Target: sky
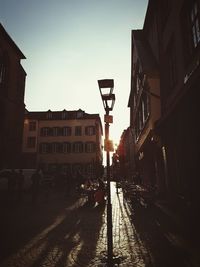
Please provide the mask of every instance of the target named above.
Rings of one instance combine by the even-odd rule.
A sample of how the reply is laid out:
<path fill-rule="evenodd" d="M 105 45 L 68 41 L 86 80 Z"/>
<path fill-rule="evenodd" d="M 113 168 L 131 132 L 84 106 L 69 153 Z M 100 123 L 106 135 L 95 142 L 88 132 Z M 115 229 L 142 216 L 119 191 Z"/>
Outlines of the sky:
<path fill-rule="evenodd" d="M 114 91 L 116 98 L 114 109 L 109 115 L 113 115 L 113 123 L 110 127 L 110 137 L 115 143 L 119 143 L 120 137 L 122 133 L 129 125 L 130 118 L 129 114 L 128 101 L 130 90 L 131 64 L 131 29 L 142 29 L 147 8 L 148 0 L 0 0 L 0 21 L 8 33 L 26 57 L 21 63 L 27 74 L 25 90 L 25 102 L 26 108 L 30 111 L 65 110 L 76 110 L 81 109 L 88 113 L 99 113 L 103 124 L 105 113 L 99 91 L 97 80 L 102 79 L 114 79 Z"/>

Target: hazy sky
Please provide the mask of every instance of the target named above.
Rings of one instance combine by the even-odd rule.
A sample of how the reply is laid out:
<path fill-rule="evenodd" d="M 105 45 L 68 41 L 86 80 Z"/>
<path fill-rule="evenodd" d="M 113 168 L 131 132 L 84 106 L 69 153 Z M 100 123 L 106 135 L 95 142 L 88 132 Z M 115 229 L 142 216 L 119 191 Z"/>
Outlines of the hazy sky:
<path fill-rule="evenodd" d="M 129 126 L 129 108 L 127 107 L 130 88 L 131 42 L 131 29 L 142 29 L 147 6 L 147 0 L 0 0 L 0 20 L 8 33 L 28 59 L 22 61 L 22 64 L 27 74 L 25 94 L 25 101 L 26 107 L 29 111 L 64 110 L 62 109 L 70 110 L 81 109 L 88 113 L 99 113 L 103 122 L 104 111 L 98 88 L 97 79 L 114 79 L 115 86 L 114 91 L 116 96 L 116 100 L 113 112 L 113 123 L 110 127 L 110 138 L 118 142 L 122 132 Z"/>

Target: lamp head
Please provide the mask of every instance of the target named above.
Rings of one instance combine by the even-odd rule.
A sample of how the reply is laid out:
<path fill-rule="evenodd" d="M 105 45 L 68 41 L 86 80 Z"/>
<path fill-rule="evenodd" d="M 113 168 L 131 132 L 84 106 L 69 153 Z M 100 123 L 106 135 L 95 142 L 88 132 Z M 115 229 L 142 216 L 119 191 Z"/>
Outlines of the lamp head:
<path fill-rule="evenodd" d="M 104 79 L 102 80 L 98 80 L 98 83 L 101 96 L 103 102 L 104 108 L 107 111 L 111 111 L 113 108 L 115 101 L 115 95 L 112 93 L 114 88 L 114 80 L 112 79 Z"/>
<path fill-rule="evenodd" d="M 105 110 L 108 111 L 112 111 L 114 106 L 115 100 L 115 94 L 112 94 L 108 95 L 102 95 L 102 99 L 104 107 Z"/>

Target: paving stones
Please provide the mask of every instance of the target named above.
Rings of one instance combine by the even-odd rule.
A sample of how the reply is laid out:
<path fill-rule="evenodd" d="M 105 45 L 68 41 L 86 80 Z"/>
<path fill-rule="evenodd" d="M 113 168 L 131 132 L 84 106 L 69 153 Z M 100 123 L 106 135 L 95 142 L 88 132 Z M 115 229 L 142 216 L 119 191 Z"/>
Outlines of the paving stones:
<path fill-rule="evenodd" d="M 106 262 L 107 256 L 107 222 L 106 207 L 89 207 L 86 203 L 85 197 L 66 200 L 57 197 L 50 199 L 47 204 L 39 203 L 35 210 L 28 212 L 20 211 L 21 217 L 17 216 L 17 211 L 15 217 L 9 215 L 8 218 L 12 218 L 15 223 L 13 227 L 17 229 L 23 229 L 17 225 L 23 223 L 24 232 L 20 233 L 25 235 L 24 242 L 17 246 L 4 257 L 4 260 L 0 261 L 0 267 L 103 267 L 107 266 Z M 167 255 L 168 251 L 165 250 L 165 246 L 160 242 L 161 238 L 157 230 L 156 225 L 151 226 L 153 219 L 149 215 L 142 220 L 137 219 L 137 225 L 131 217 L 130 212 L 124 202 L 123 195 L 121 191 L 117 195 L 115 185 L 111 184 L 112 213 L 113 233 L 113 254 L 116 260 L 116 266 L 125 267 L 164 267 L 179 266 L 171 264 L 170 256 Z M 30 224 L 32 222 L 34 227 L 36 223 L 38 227 L 34 235 L 30 235 Z M 28 214 L 33 217 L 22 222 L 19 218 L 23 218 L 22 214 Z M 10 232 L 6 232 L 9 240 L 14 241 L 14 237 L 9 237 Z M 158 255 L 165 252 L 164 259 L 168 259 L 166 262 L 160 259 L 164 255 Z M 158 256 L 156 261 L 156 254 Z M 149 225 L 149 227 L 144 226 Z"/>
<path fill-rule="evenodd" d="M 80 198 L 70 205 L 66 205 L 48 226 L 40 231 L 23 246 L 19 248 L 11 255 L 1 262 L 0 267 L 51 267 L 56 266 L 63 267 L 106 266 L 107 250 L 107 236 L 106 211 L 106 207 L 97 207 L 93 208 L 86 205 L 84 198 Z M 114 186 L 112 184 L 112 194 L 113 228 L 113 253 L 118 259 L 122 260 L 119 266 L 143 266 L 143 258 L 146 253 L 141 246 L 138 236 L 133 228 L 125 208 L 124 209 L 122 194 L 116 194 Z M 50 212 L 49 208 L 38 216 L 48 216 L 45 212 Z M 139 243 L 140 249 L 136 248 Z"/>

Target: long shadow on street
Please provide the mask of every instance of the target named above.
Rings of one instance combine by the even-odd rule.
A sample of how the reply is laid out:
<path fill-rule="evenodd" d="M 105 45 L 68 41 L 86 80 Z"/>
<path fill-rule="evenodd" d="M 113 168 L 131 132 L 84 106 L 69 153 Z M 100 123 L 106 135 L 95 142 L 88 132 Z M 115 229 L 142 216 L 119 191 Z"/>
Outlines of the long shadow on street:
<path fill-rule="evenodd" d="M 95 257 L 96 246 L 102 224 L 104 207 L 100 208 L 92 208 L 85 205 L 85 200 L 81 198 L 77 198 L 66 201 L 62 198 L 56 199 L 51 198 L 49 201 L 41 203 L 32 207 L 26 203 L 20 208 L 17 206 L 11 208 L 5 212 L 1 224 L 1 253 L 0 265 L 8 267 L 20 266 L 21 267 L 57 266 L 61 267 L 68 266 L 88 266 L 90 261 Z"/>

